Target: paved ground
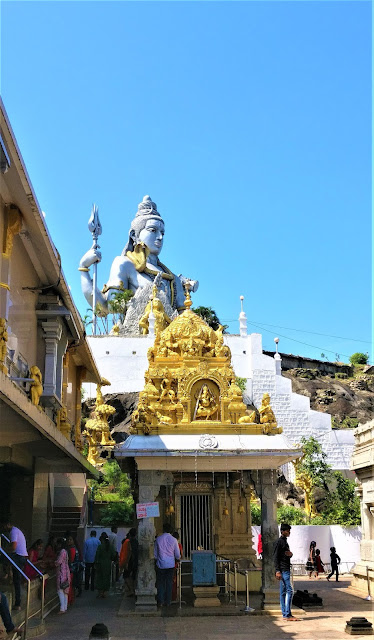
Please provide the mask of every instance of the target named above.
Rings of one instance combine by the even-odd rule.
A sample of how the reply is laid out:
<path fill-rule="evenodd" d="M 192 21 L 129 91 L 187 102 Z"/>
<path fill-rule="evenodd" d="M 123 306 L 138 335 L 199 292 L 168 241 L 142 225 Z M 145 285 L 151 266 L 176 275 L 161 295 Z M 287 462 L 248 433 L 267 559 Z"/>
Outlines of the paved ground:
<path fill-rule="evenodd" d="M 90 592 L 85 592 L 64 617 L 52 614 L 47 618 L 47 633 L 42 636 L 43 640 L 88 640 L 90 629 L 97 622 L 105 622 L 110 632 L 111 640 L 235 640 L 341 640 L 350 637 L 344 632 L 346 620 L 354 616 L 364 616 L 373 622 L 373 604 L 346 590 L 350 583 L 350 578 L 342 579 L 339 583 L 322 580 L 307 581 L 296 578 L 295 587 L 316 592 L 324 599 L 324 610 L 309 612 L 302 616 L 302 621 L 289 623 L 283 622 L 281 618 L 267 615 L 254 615 L 235 617 L 177 617 L 140 617 L 136 616 L 122 617 L 116 616 L 123 598 L 119 595 L 111 595 L 105 600 L 99 600 Z M 354 636 L 361 639 L 365 636 Z"/>

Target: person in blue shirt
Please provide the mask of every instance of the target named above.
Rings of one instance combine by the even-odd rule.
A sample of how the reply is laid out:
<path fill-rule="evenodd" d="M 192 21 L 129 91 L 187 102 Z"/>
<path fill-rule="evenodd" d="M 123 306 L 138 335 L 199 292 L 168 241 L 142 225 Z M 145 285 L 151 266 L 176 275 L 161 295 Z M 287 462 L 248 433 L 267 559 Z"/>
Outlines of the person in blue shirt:
<path fill-rule="evenodd" d="M 85 574 L 85 590 L 89 590 L 91 584 L 91 590 L 94 591 L 95 589 L 95 558 L 97 549 L 100 543 L 96 536 L 96 531 L 92 530 L 89 538 L 85 541 L 84 550 Z"/>

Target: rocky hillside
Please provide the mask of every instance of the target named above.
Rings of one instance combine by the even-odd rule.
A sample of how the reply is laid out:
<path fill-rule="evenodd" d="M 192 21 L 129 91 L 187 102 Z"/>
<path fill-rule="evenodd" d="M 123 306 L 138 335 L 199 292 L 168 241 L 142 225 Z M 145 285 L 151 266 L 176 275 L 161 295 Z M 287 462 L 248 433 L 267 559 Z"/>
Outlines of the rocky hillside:
<path fill-rule="evenodd" d="M 364 423 L 372 419 L 374 414 L 374 367 L 355 366 L 353 377 L 344 377 L 344 374 L 335 374 L 343 377 L 332 377 L 328 375 L 322 375 L 317 369 L 291 369 L 281 374 L 290 379 L 292 383 L 292 388 L 294 392 L 310 398 L 311 408 L 317 411 L 328 413 L 332 416 L 332 423 L 334 428 L 354 428 L 360 423 Z"/>

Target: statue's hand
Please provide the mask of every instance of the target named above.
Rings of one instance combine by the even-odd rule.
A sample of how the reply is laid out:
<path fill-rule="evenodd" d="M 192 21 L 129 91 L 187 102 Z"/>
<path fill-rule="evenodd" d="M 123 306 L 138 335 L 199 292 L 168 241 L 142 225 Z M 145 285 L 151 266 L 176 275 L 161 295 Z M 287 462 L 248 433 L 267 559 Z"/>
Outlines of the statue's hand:
<path fill-rule="evenodd" d="M 88 268 L 94 264 L 100 262 L 101 262 L 102 256 L 101 257 L 101 252 L 96 249 L 92 248 L 91 247 L 84 255 L 81 259 L 80 262 L 80 267 L 84 267 Z"/>
<path fill-rule="evenodd" d="M 200 283 L 196 280 L 192 280 L 188 278 L 187 278 L 181 274 L 180 273 L 178 277 L 179 277 L 183 285 L 184 285 L 188 284 L 190 289 L 193 293 L 197 291 L 199 284 Z"/>

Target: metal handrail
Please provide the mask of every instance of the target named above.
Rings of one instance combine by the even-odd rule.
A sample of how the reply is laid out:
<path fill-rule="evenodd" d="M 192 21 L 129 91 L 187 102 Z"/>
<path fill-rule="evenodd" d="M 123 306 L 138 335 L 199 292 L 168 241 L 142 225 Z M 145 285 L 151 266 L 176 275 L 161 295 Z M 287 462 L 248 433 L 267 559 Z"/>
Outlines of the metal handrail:
<path fill-rule="evenodd" d="M 42 584 L 41 605 L 41 622 L 45 621 L 44 620 L 44 616 L 45 594 L 45 581 L 47 576 L 40 571 L 28 558 L 26 562 L 26 563 L 30 565 L 36 572 L 41 580 Z"/>
<path fill-rule="evenodd" d="M 231 604 L 231 582 L 230 577 L 234 575 L 234 595 L 235 607 L 237 607 L 239 603 L 245 605 L 243 612 L 246 613 L 251 613 L 256 610 L 249 605 L 249 574 L 251 570 L 253 571 L 258 569 L 239 570 L 236 561 L 233 562 L 233 571 L 231 568 L 232 561 L 218 556 L 215 562 L 225 564 L 224 572 L 217 572 L 217 575 L 224 575 L 224 582 L 225 594 L 229 596 L 229 601 Z M 192 562 L 190 560 L 184 559 L 179 562 L 177 566 L 177 581 L 179 588 L 179 609 L 182 605 L 182 579 L 182 563 Z M 245 576 L 246 586 L 246 601 L 238 600 L 238 582 L 237 578 L 238 574 Z M 184 575 L 192 575 L 192 572 L 183 572 Z"/>
<path fill-rule="evenodd" d="M 4 538 L 5 539 L 7 543 L 11 544 L 11 542 L 9 538 L 3 533 L 1 533 L 0 536 L 0 548 L 1 546 L 1 538 Z"/>
<path fill-rule="evenodd" d="M 4 550 L 1 546 L 0 549 L 0 553 L 4 555 L 12 566 L 14 568 L 18 571 L 27 582 L 27 595 L 26 600 L 25 621 L 20 626 L 24 625 L 24 638 L 27 639 L 27 634 L 29 614 L 30 604 L 30 585 L 31 581 L 22 570 L 12 559 Z"/>

